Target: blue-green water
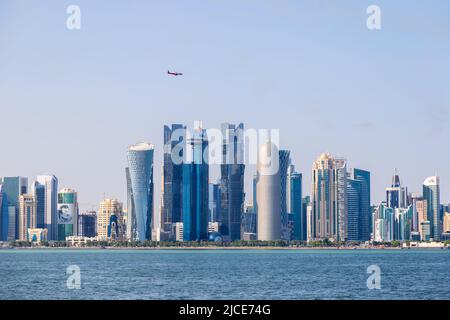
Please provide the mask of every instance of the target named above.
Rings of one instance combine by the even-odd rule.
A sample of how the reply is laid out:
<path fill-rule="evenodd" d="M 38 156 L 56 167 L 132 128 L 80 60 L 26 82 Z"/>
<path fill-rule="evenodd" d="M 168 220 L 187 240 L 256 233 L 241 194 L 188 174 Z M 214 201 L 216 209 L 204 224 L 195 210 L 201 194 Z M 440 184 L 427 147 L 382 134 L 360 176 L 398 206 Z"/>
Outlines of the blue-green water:
<path fill-rule="evenodd" d="M 450 250 L 247 250 L 57 250 L 0 250 L 0 299 L 450 299 Z M 369 290 L 367 286 L 367 268 L 371 265 L 378 265 L 381 270 L 381 289 Z M 79 265 L 81 276 L 81 289 L 68 289 L 66 269 L 71 265 Z"/>

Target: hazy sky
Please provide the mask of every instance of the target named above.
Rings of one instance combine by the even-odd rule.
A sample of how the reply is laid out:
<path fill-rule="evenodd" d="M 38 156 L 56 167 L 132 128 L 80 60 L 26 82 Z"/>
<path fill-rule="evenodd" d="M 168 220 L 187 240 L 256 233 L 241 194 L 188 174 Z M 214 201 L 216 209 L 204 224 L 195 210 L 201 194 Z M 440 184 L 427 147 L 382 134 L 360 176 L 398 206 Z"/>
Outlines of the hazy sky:
<path fill-rule="evenodd" d="M 420 191 L 423 179 L 436 173 L 441 177 L 442 201 L 450 201 L 449 137 L 450 105 L 450 1 L 380 1 L 376 0 L 308 1 L 219 0 L 173 1 L 62 1 L 0 0 L 0 95 L 1 139 L 0 176 L 24 175 L 32 178 L 39 174 L 52 173 L 59 177 L 60 187 L 71 187 L 77 190 L 82 208 L 96 207 L 104 195 L 126 201 L 125 167 L 127 146 L 136 142 L 147 141 L 156 144 L 155 188 L 157 192 L 155 211 L 158 207 L 162 158 L 163 124 L 184 123 L 192 127 L 194 120 L 203 120 L 204 126 L 218 128 L 221 122 L 243 122 L 247 128 L 280 128 L 281 147 L 291 150 L 294 163 L 304 175 L 304 190 L 309 194 L 312 161 L 323 151 L 347 158 L 350 166 L 372 171 L 372 195 L 374 202 L 382 200 L 395 168 L 411 191 Z M 382 11 L 382 31 L 369 31 L 366 27 L 366 9 L 369 4 L 378 4 Z M 81 7 L 81 30 L 70 31 L 66 27 L 66 7 L 75 3 Z M 167 69 L 184 73 L 183 77 L 174 78 L 166 75 Z M 251 183 L 247 180 L 247 193 Z"/>

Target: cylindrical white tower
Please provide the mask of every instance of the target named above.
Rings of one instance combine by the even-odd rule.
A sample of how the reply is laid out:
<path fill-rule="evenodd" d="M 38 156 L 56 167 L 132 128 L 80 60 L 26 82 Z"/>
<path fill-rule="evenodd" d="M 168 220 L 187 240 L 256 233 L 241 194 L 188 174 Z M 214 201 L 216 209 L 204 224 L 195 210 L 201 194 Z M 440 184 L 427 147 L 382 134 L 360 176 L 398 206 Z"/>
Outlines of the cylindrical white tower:
<path fill-rule="evenodd" d="M 258 223 L 257 230 L 258 240 L 268 241 L 269 240 L 277 240 L 281 239 L 281 216 L 280 212 L 281 208 L 280 202 L 281 194 L 281 184 L 279 168 L 279 154 L 278 149 L 272 142 L 267 142 L 260 147 L 257 169 L 257 187 L 256 198 L 258 209 Z"/>

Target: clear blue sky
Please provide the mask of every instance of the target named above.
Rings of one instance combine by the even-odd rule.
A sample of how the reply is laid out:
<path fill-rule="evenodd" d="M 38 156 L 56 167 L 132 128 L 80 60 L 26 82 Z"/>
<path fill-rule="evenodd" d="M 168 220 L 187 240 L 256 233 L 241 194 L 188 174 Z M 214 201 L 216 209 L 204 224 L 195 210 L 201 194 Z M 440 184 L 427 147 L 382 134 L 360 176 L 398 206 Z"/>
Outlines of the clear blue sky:
<path fill-rule="evenodd" d="M 420 191 L 423 179 L 436 173 L 441 177 L 442 199 L 450 202 L 449 136 L 450 104 L 450 1 L 369 1 L 359 0 L 325 1 L 258 1 L 252 0 L 178 1 L 62 1 L 0 0 L 0 93 L 1 139 L 0 176 L 17 175 L 33 177 L 39 174 L 54 173 L 60 179 L 60 186 L 78 189 L 80 203 L 97 205 L 103 194 L 126 201 L 125 170 L 127 145 L 144 140 L 156 144 L 155 187 L 157 194 L 155 210 L 158 211 L 163 124 L 184 123 L 192 126 L 194 120 L 201 119 L 206 127 L 218 127 L 221 122 L 243 122 L 250 128 L 280 128 L 281 146 L 290 149 L 297 168 L 304 173 L 304 188 L 309 194 L 311 164 L 324 151 L 347 158 L 350 166 L 372 171 L 372 194 L 374 202 L 382 200 L 395 167 L 411 191 Z M 366 27 L 366 9 L 369 4 L 378 4 L 382 11 L 382 31 L 369 31 Z M 80 5 L 82 13 L 81 31 L 66 30 L 66 7 L 71 4 Z M 183 72 L 182 78 L 167 77 L 167 69 Z"/>

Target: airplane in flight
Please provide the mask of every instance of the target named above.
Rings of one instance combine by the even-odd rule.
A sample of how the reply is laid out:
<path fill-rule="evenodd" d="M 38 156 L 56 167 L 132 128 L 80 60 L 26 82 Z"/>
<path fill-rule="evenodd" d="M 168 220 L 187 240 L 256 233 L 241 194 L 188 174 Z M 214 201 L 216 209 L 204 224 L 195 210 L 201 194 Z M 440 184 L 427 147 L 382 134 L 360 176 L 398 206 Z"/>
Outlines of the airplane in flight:
<path fill-rule="evenodd" d="M 181 76 L 184 74 L 182 73 L 174 72 L 170 72 L 168 69 L 167 73 L 168 75 L 177 76 Z"/>

